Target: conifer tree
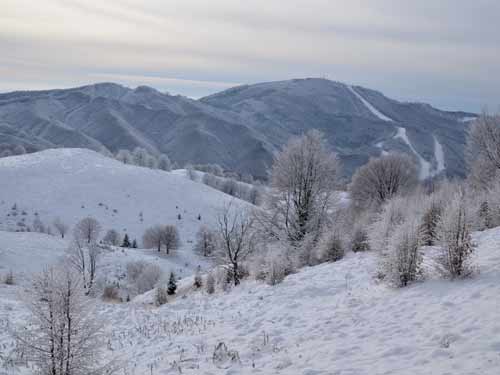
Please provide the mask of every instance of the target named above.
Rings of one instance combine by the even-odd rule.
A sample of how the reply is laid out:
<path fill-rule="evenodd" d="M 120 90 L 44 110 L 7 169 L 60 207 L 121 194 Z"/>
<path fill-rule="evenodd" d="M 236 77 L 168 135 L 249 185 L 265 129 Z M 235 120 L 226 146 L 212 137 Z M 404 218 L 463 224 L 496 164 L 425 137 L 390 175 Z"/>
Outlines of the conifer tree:
<path fill-rule="evenodd" d="M 172 272 L 171 271 L 168 284 L 167 293 L 169 295 L 174 295 L 176 292 L 177 287 L 175 274 Z"/>
<path fill-rule="evenodd" d="M 122 245 L 121 247 L 126 248 L 130 248 L 131 246 L 130 240 L 129 239 L 128 234 L 125 234 Z"/>
<path fill-rule="evenodd" d="M 478 215 L 478 216 L 480 220 L 480 225 L 482 230 L 492 228 L 492 225 L 490 211 L 488 202 L 486 200 L 481 203 L 481 204 L 479 208 Z"/>
<path fill-rule="evenodd" d="M 137 240 L 135 238 L 132 243 L 132 248 L 138 248 Z"/>

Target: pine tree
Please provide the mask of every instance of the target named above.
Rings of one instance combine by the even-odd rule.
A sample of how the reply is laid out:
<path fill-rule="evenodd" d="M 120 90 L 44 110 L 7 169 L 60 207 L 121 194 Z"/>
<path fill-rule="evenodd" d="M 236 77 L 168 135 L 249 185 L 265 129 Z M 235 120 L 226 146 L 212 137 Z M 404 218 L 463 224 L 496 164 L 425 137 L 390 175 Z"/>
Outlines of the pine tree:
<path fill-rule="evenodd" d="M 132 248 L 138 248 L 137 240 L 135 238 L 132 243 Z"/>
<path fill-rule="evenodd" d="M 422 240 L 422 244 L 427 246 L 431 246 L 435 245 L 438 240 L 438 227 L 441 215 L 441 208 L 437 204 L 433 202 L 427 210 L 422 217 L 420 228 L 420 235 Z"/>
<path fill-rule="evenodd" d="M 172 272 L 171 271 L 168 284 L 167 293 L 169 295 L 174 295 L 176 292 L 177 287 L 175 274 Z"/>
<path fill-rule="evenodd" d="M 179 213 L 177 217 L 179 221 L 180 220 L 182 219 L 182 218 L 181 214 Z"/>
<path fill-rule="evenodd" d="M 129 239 L 128 234 L 125 234 L 122 245 L 121 247 L 126 248 L 130 248 L 131 246 L 130 240 Z"/>

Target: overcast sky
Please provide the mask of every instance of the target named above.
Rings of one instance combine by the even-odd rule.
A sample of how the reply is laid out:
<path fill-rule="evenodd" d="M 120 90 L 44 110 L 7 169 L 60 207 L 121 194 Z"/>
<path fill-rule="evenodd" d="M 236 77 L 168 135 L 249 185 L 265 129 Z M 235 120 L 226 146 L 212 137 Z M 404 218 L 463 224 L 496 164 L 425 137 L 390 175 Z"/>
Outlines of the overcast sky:
<path fill-rule="evenodd" d="M 199 97 L 239 84 L 304 77 L 322 77 L 377 89 L 396 99 L 428 102 L 442 108 L 478 111 L 486 107 L 495 112 L 500 107 L 500 1 L 492 0 L 197 0 L 0 0 L 0 91 L 68 87 L 95 82 L 112 81 L 134 87 L 143 83 L 174 94 Z"/>

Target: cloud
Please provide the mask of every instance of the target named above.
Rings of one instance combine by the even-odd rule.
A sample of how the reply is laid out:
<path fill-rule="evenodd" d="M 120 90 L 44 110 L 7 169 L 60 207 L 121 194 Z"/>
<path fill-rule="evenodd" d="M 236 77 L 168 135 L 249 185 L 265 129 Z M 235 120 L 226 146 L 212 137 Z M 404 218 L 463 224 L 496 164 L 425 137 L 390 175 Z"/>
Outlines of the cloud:
<path fill-rule="evenodd" d="M 455 0 L 402 2 L 397 0 L 286 0 L 256 0 L 244 2 L 229 0 L 146 0 L 142 1 L 118 0 L 111 2 L 92 0 L 46 0 L 42 2 L 23 0 L 3 0 L 0 22 L 0 71 L 9 71 L 9 81 L 2 79 L 0 89 L 4 91 L 16 85 L 35 88 L 51 84 L 69 86 L 100 78 L 100 74 L 129 85 L 143 82 L 158 88 L 191 96 L 197 96 L 220 90 L 235 82 L 249 83 L 266 80 L 328 75 L 332 79 L 359 84 L 378 89 L 396 97 L 432 102 L 450 108 L 477 110 L 484 105 L 496 106 L 500 94 L 500 51 L 500 27 L 496 18 L 500 11 L 500 3 L 489 0 Z"/>

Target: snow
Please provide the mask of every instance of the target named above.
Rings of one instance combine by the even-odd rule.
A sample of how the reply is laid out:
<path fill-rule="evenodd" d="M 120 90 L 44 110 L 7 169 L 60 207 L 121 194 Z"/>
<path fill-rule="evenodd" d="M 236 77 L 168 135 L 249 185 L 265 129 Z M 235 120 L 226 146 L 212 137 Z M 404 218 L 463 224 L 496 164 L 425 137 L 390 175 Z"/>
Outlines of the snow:
<path fill-rule="evenodd" d="M 217 215 L 223 207 L 231 203 L 242 208 L 252 206 L 198 182 L 194 182 L 174 173 L 128 165 L 86 149 L 51 149 L 31 154 L 0 159 L 0 230 L 18 230 L 21 222 L 25 225 L 32 225 L 36 212 L 43 223 L 50 225 L 57 216 L 72 227 L 80 220 L 87 216 L 95 217 L 101 224 L 104 232 L 109 229 L 114 229 L 123 235 L 127 232 L 131 239 L 141 240 L 142 234 L 147 227 L 158 224 L 175 224 L 178 228 L 184 247 L 190 248 L 200 225 L 214 226 Z M 13 213 L 11 207 L 17 203 L 17 213 Z"/>
<path fill-rule="evenodd" d="M 437 163 L 435 171 L 433 171 L 433 175 L 437 175 L 444 171 L 445 169 L 445 164 L 443 147 L 442 146 L 435 135 L 433 135 L 434 143 L 434 154 L 436 162 Z"/>
<path fill-rule="evenodd" d="M 458 120 L 461 122 L 469 122 L 473 121 L 477 119 L 477 116 L 469 116 L 461 118 Z"/>
<path fill-rule="evenodd" d="M 473 235 L 477 245 L 475 262 L 479 272 L 471 279 L 451 281 L 441 279 L 428 270 L 425 280 L 403 289 L 393 289 L 376 280 L 377 254 L 372 252 L 349 254 L 339 262 L 306 268 L 273 287 L 254 281 L 245 281 L 241 286 L 226 293 L 219 291 L 209 297 L 201 292 L 193 292 L 157 308 L 142 304 L 140 300 L 121 304 L 100 303 L 98 312 L 106 327 L 109 343 L 104 353 L 108 357 L 117 356 L 125 361 L 129 374 L 191 374 L 369 374 L 475 374 L 496 375 L 500 366 L 500 322 L 498 318 L 500 286 L 500 227 Z M 0 290 L 0 322 L 22 324 L 26 311 L 16 295 L 22 291 L 19 287 L 1 285 Z M 239 361 L 213 362 L 212 355 L 215 347 L 220 341 L 239 353 Z M 12 347 L 6 330 L 0 330 L 0 342 L 3 351 Z M 424 248 L 424 262 L 431 265 L 436 248 Z M 33 246 L 40 239 L 32 236 Z"/>
<path fill-rule="evenodd" d="M 353 86 L 347 86 L 350 91 L 367 107 L 370 112 L 380 119 L 386 121 L 392 122 L 394 121 L 390 118 L 386 116 L 378 110 L 371 104 L 358 93 Z"/>
<path fill-rule="evenodd" d="M 414 153 L 418 160 L 420 165 L 419 178 L 420 180 L 424 180 L 431 176 L 431 164 L 422 157 L 416 150 L 411 143 L 407 135 L 405 128 L 401 127 L 397 127 L 397 132 L 394 138 L 398 139 L 398 138 L 402 140 L 410 149 Z"/>

